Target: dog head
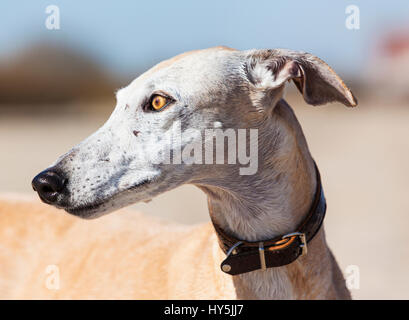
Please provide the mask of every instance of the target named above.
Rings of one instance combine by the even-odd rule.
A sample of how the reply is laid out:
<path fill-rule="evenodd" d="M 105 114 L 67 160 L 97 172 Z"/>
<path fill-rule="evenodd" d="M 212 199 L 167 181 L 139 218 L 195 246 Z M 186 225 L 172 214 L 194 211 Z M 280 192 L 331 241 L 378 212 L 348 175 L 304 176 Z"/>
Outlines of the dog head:
<path fill-rule="evenodd" d="M 143 74 L 126 87 L 117 91 L 117 104 L 111 116 L 102 127 L 34 178 L 32 184 L 42 200 L 83 218 L 94 218 L 136 202 L 150 199 L 161 193 L 186 183 L 222 186 L 222 182 L 233 175 L 252 174 L 257 170 L 257 163 L 247 162 L 248 171 L 243 173 L 242 162 L 234 159 L 240 156 L 240 141 L 244 144 L 241 153 L 257 156 L 258 136 L 247 132 L 240 136 L 239 129 L 256 130 L 270 118 L 275 105 L 282 97 L 285 84 L 288 80 L 293 80 L 307 103 L 314 105 L 337 101 L 349 106 L 356 105 L 355 98 L 339 77 L 322 61 L 310 54 L 285 50 L 264 50 L 238 51 L 221 47 L 183 54 L 159 64 Z M 224 143 L 220 149 L 216 139 L 221 130 L 222 137 L 219 142 L 236 135 L 234 139 L 234 155 Z"/>

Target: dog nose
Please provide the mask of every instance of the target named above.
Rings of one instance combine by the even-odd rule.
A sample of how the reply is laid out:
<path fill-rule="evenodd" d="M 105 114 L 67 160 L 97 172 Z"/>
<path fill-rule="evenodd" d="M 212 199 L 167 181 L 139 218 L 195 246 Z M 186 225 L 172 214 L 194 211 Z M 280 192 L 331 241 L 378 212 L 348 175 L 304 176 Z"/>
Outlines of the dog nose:
<path fill-rule="evenodd" d="M 37 192 L 41 200 L 49 204 L 53 204 L 56 203 L 59 194 L 63 191 L 65 186 L 68 180 L 62 176 L 62 174 L 51 169 L 49 169 L 42 172 L 35 177 L 32 181 L 32 185 L 33 189 Z"/>

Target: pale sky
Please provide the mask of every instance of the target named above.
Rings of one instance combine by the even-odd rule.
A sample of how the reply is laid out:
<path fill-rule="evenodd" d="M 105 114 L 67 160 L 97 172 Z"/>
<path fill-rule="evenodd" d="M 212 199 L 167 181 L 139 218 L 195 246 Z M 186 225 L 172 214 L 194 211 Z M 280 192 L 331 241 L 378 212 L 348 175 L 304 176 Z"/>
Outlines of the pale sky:
<path fill-rule="evenodd" d="M 62 43 L 88 53 L 112 71 L 129 75 L 147 68 L 159 61 L 185 51 L 219 45 L 225 45 L 240 49 L 263 48 L 287 48 L 310 52 L 324 59 L 331 65 L 345 73 L 358 73 L 366 62 L 369 48 L 375 37 L 391 28 L 399 28 L 409 24 L 409 0 L 384 1 L 366 0 L 347 1 L 341 0 L 337 1 L 319 0 L 314 1 L 220 0 L 197 1 L 191 0 L 151 1 L 87 1 L 1 0 L 0 5 L 0 55 L 5 55 L 38 40 L 54 43 Z M 60 8 L 61 30 L 46 30 L 45 23 L 46 16 L 45 8 L 52 3 Z M 346 17 L 345 8 L 352 3 L 360 8 L 360 30 L 348 30 L 345 26 Z"/>

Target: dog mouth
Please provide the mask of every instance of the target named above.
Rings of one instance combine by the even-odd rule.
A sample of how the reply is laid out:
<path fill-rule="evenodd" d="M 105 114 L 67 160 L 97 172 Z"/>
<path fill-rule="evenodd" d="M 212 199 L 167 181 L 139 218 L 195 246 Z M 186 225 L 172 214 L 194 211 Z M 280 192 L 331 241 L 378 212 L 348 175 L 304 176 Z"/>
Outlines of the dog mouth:
<path fill-rule="evenodd" d="M 76 216 L 85 217 L 91 218 L 96 217 L 96 213 L 108 202 L 109 202 L 111 198 L 108 198 L 107 200 L 96 203 L 83 206 L 75 207 L 63 208 L 65 211 Z"/>
<path fill-rule="evenodd" d="M 151 179 L 145 179 L 140 182 L 125 189 L 108 197 L 102 199 L 98 199 L 92 203 L 87 204 L 79 206 L 67 207 L 61 207 L 69 213 L 82 218 L 91 219 L 96 218 L 108 212 L 109 211 L 113 211 L 117 209 L 112 210 L 112 208 L 107 206 L 110 202 L 116 201 L 114 200 L 122 195 L 149 184 L 154 180 Z"/>

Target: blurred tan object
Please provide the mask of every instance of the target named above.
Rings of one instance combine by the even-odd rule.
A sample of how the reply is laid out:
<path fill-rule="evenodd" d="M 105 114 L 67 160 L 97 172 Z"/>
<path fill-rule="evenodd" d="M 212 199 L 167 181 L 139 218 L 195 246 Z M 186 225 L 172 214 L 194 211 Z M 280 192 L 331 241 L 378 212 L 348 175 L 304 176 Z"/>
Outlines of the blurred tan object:
<path fill-rule="evenodd" d="M 87 221 L 76 218 L 44 204 L 37 200 L 30 200 L 20 195 L 2 195 L 0 199 L 0 299 L 181 299 L 235 299 L 232 277 L 221 272 L 219 266 L 223 258 L 223 254 L 218 245 L 216 236 L 210 223 L 194 226 L 185 226 L 168 223 L 130 210 L 122 210 L 97 220 Z"/>

